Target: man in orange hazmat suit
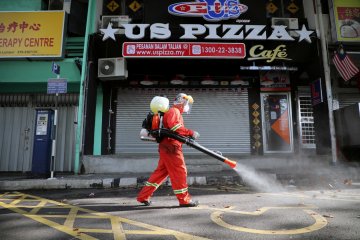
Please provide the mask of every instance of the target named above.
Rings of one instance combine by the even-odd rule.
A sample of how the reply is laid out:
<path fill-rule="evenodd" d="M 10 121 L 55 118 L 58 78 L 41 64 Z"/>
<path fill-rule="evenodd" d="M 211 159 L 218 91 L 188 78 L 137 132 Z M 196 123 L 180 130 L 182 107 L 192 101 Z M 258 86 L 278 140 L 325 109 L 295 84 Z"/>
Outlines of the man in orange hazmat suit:
<path fill-rule="evenodd" d="M 137 196 L 137 201 L 147 206 L 151 204 L 150 198 L 156 190 L 166 179 L 169 175 L 173 190 L 179 202 L 179 207 L 194 207 L 198 205 L 198 201 L 193 201 L 188 191 L 187 178 L 187 170 L 182 150 L 182 143 L 174 139 L 165 137 L 159 144 L 159 156 L 160 154 L 158 165 L 145 184 Z M 183 120 L 182 113 L 189 113 L 194 99 L 189 95 L 181 93 L 176 96 L 173 106 L 163 115 L 163 127 L 171 130 L 182 136 L 188 136 L 196 139 L 200 136 L 198 132 L 185 128 Z"/>

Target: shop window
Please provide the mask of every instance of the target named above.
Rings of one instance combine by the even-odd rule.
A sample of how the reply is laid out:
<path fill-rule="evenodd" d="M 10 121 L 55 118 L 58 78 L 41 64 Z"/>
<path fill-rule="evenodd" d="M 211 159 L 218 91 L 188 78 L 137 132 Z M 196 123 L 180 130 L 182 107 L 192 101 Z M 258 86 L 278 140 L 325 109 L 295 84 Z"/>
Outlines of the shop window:
<path fill-rule="evenodd" d="M 302 0 L 266 0 L 266 6 L 267 18 L 279 17 L 284 18 L 303 18 L 304 16 L 304 12 Z"/>

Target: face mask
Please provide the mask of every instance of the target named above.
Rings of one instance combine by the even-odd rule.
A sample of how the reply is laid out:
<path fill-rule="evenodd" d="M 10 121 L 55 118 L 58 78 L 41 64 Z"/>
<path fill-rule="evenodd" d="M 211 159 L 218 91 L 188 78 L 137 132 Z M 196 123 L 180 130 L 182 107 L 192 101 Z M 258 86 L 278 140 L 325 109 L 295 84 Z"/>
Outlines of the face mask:
<path fill-rule="evenodd" d="M 190 108 L 188 104 L 186 104 L 183 109 L 183 112 L 187 113 L 188 112 Z"/>

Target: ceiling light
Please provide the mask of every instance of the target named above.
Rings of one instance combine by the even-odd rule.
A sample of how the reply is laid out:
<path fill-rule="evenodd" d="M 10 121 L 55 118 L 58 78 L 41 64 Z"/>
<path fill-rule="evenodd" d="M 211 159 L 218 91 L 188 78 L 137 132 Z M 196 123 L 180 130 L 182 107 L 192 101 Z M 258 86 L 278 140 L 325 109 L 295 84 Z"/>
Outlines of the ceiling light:
<path fill-rule="evenodd" d="M 185 77 L 182 75 L 176 75 L 170 82 L 171 84 L 176 85 L 183 85 L 184 83 L 183 78 Z"/>
<path fill-rule="evenodd" d="M 153 81 L 149 79 L 148 75 L 145 75 L 144 80 L 140 81 L 141 86 L 142 85 L 149 86 L 153 85 L 157 83 L 156 81 Z"/>
<path fill-rule="evenodd" d="M 184 83 L 184 81 L 179 79 L 174 79 L 170 81 L 171 84 L 176 85 L 183 85 Z"/>
<path fill-rule="evenodd" d="M 150 86 L 155 84 L 155 82 L 147 80 L 142 80 L 144 81 L 140 81 L 140 83 L 141 85 Z"/>
<path fill-rule="evenodd" d="M 240 66 L 240 70 L 254 70 L 271 71 L 298 71 L 298 67 L 279 66 L 278 66 Z"/>
<path fill-rule="evenodd" d="M 219 83 L 216 81 L 212 80 L 212 79 L 208 74 L 201 82 L 202 85 L 216 85 Z"/>
<path fill-rule="evenodd" d="M 233 80 L 229 83 L 234 86 L 241 85 L 249 85 L 249 82 L 247 81 L 242 80 L 239 75 L 236 75 L 234 79 L 235 80 Z"/>

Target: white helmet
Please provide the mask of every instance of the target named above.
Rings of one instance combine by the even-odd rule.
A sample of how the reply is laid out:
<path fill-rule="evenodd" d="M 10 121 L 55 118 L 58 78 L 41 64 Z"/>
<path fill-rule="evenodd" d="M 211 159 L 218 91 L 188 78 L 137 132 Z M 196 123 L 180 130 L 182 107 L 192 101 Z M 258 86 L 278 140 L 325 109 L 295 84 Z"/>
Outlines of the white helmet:
<path fill-rule="evenodd" d="M 192 97 L 193 96 L 188 95 L 184 93 L 179 93 L 176 97 L 174 101 L 174 105 L 182 105 L 183 109 L 183 113 L 184 112 L 189 114 L 191 111 L 192 105 L 194 101 Z"/>
<path fill-rule="evenodd" d="M 155 96 L 152 100 L 150 104 L 150 108 L 153 113 L 156 114 L 159 112 L 159 111 L 164 113 L 168 111 L 169 109 L 169 102 L 168 98 L 159 96 Z"/>

